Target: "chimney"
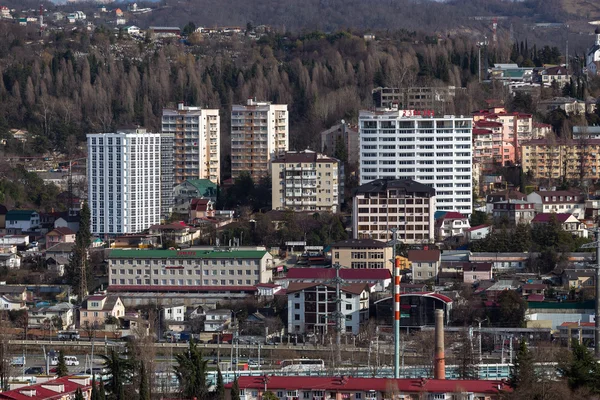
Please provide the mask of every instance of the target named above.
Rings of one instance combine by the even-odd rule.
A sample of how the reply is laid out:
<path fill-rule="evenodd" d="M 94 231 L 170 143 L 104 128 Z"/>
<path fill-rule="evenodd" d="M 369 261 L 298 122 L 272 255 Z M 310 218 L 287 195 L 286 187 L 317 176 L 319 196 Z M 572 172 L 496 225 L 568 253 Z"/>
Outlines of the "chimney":
<path fill-rule="evenodd" d="M 444 313 L 443 309 L 435 309 L 435 348 L 434 371 L 434 379 L 445 380 L 445 359 L 444 336 Z"/>

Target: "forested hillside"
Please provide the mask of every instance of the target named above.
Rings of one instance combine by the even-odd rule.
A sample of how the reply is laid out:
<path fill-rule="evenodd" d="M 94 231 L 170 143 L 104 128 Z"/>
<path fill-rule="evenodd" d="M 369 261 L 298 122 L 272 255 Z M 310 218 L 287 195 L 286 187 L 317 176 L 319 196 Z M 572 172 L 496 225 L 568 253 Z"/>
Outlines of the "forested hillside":
<path fill-rule="evenodd" d="M 158 131 L 162 108 L 178 102 L 221 109 L 222 145 L 226 172 L 229 149 L 229 114 L 232 104 L 244 103 L 248 96 L 290 105 L 291 149 L 318 148 L 320 130 L 342 119 L 354 120 L 360 107 L 371 107 L 371 88 L 378 86 L 454 85 L 468 88 L 446 112 L 466 115 L 482 104 L 487 95 L 477 84 L 477 49 L 470 39 L 459 37 L 438 39 L 403 30 L 391 34 L 384 40 L 367 42 L 361 37 L 344 32 L 327 35 L 318 32 L 296 36 L 271 35 L 255 41 L 242 36 L 226 40 L 197 39 L 194 45 L 133 40 L 123 35 L 117 36 L 101 27 L 92 33 L 77 32 L 53 34 L 43 45 L 14 24 L 0 24 L 0 31 L 8 39 L 0 43 L 0 127 L 5 134 L 8 128 L 25 128 L 38 136 L 31 146 L 12 150 L 39 153 L 52 148 L 70 152 L 77 141 L 83 141 L 87 132 L 109 131 L 121 126 L 134 124 Z M 490 49 L 490 63 L 510 58 L 511 46 Z M 495 98 L 502 97 L 502 93 L 494 93 Z"/>

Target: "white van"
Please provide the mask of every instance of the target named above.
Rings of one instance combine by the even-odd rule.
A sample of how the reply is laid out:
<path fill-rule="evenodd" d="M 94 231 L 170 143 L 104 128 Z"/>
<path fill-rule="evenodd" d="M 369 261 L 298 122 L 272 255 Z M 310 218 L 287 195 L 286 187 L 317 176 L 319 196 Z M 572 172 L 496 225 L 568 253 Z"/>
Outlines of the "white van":
<path fill-rule="evenodd" d="M 64 356 L 66 366 L 78 366 L 79 364 L 77 357 L 73 356 Z M 57 366 L 59 362 L 57 357 L 53 357 L 50 361 L 50 365 L 55 366 Z"/>

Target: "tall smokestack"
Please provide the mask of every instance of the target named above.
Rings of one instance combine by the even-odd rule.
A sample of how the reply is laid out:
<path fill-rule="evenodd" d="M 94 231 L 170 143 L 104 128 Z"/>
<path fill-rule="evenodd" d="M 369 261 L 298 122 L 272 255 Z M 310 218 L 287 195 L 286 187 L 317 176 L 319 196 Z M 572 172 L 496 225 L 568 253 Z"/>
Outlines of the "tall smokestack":
<path fill-rule="evenodd" d="M 434 376 L 435 379 L 445 379 L 445 357 L 444 334 L 444 313 L 443 309 L 435 309 L 435 353 Z"/>

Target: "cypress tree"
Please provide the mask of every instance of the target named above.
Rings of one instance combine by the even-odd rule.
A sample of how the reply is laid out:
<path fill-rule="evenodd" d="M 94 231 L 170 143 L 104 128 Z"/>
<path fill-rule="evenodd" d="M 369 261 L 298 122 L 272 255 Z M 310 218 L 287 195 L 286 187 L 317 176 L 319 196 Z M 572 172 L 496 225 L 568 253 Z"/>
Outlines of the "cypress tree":
<path fill-rule="evenodd" d="M 521 340 L 513 365 L 510 370 L 509 383 L 514 389 L 523 391 L 534 386 L 537 380 L 533 357 L 529 351 L 526 342 Z"/>
<path fill-rule="evenodd" d="M 240 400 L 239 387 L 238 381 L 236 376 L 231 389 L 231 400 Z"/>
<path fill-rule="evenodd" d="M 65 361 L 64 354 L 62 351 L 60 351 L 58 357 L 57 371 L 56 373 L 58 377 L 63 377 L 69 375 L 68 367 L 67 366 Z"/>
<path fill-rule="evenodd" d="M 140 376 L 139 397 L 140 400 L 150 400 L 151 397 L 148 385 L 148 377 L 146 373 L 145 363 L 141 362 Z"/>
<path fill-rule="evenodd" d="M 215 399 L 218 400 L 224 400 L 225 398 L 225 392 L 223 378 L 220 368 L 218 368 L 217 373 L 217 379 L 215 393 Z"/>

